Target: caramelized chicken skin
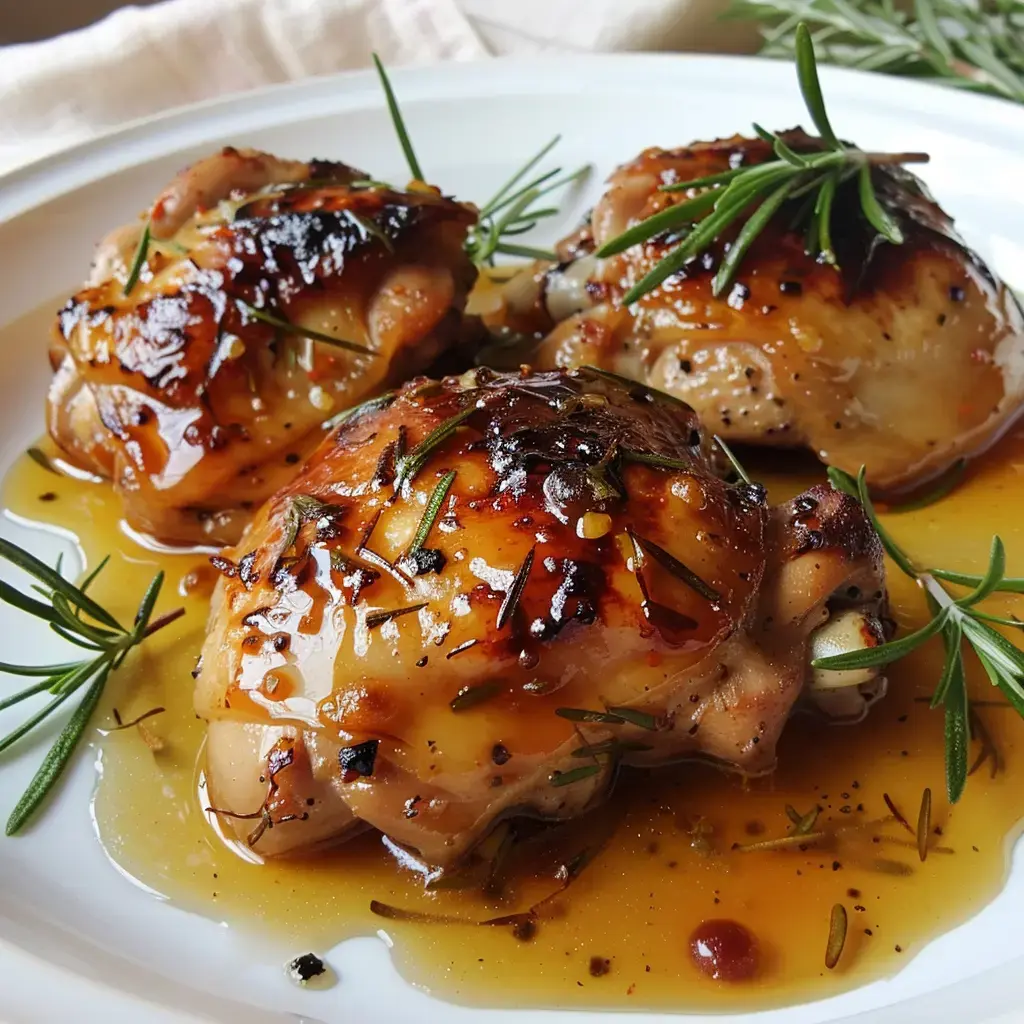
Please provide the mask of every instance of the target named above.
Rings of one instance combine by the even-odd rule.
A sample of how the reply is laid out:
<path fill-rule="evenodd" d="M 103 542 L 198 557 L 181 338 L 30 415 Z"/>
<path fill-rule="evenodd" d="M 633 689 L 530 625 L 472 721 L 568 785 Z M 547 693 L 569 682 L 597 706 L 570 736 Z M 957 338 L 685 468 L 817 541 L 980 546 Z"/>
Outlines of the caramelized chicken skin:
<path fill-rule="evenodd" d="M 858 503 L 824 485 L 772 510 L 758 485 L 728 485 L 710 471 L 707 440 L 693 411 L 682 402 L 596 371 L 529 373 L 479 371 L 437 382 L 420 380 L 352 415 L 323 442 L 296 479 L 260 509 L 239 545 L 213 561 L 222 570 L 197 679 L 196 711 L 209 722 L 207 771 L 211 799 L 222 821 L 264 854 L 286 854 L 372 825 L 434 866 L 450 868 L 504 815 L 570 818 L 606 793 L 618 763 L 651 764 L 698 755 L 748 775 L 772 770 L 778 736 L 794 704 L 811 681 L 808 644 L 832 613 L 859 616 L 862 647 L 879 643 L 884 586 L 880 547 Z M 835 712 L 856 719 L 881 689 L 873 673 L 826 680 L 830 696 L 847 691 Z"/>
<path fill-rule="evenodd" d="M 732 291 L 715 298 L 710 285 L 728 238 L 626 310 L 619 299 L 679 241 L 665 234 L 603 261 L 592 253 L 630 226 L 694 193 L 661 193 L 658 187 L 773 158 L 766 142 L 736 137 L 677 150 L 649 149 L 614 173 L 588 224 L 559 247 L 560 266 L 534 265 L 506 287 L 506 305 L 490 326 L 545 336 L 530 357 L 539 368 L 600 365 L 674 394 L 692 404 L 709 428 L 736 442 L 807 447 L 826 462 L 853 473 L 866 464 L 871 483 L 882 490 L 906 490 L 940 473 L 959 458 L 979 454 L 1015 420 L 1024 399 L 1024 321 L 1013 295 L 958 238 L 949 219 L 914 177 L 899 168 L 875 168 L 875 186 L 900 224 L 907 241 L 899 246 L 882 242 L 863 220 L 854 182 L 839 189 L 832 228 L 841 272 L 805 254 L 802 234 L 788 229 L 792 212 L 784 207 L 745 256 Z M 783 133 L 793 146 L 810 144 L 802 132 Z"/>
<path fill-rule="evenodd" d="M 226 149 L 184 171 L 157 199 L 148 215 L 150 242 L 139 280 L 124 294 L 144 222 L 119 229 L 99 245 L 89 285 L 70 300 L 60 314 L 50 358 L 56 371 L 48 401 L 49 432 L 74 463 L 113 480 L 124 501 L 126 520 L 136 530 L 170 543 L 229 543 L 238 539 L 254 508 L 296 473 L 296 466 L 323 436 L 319 425 L 332 414 L 424 368 L 458 338 L 461 312 L 475 272 L 461 245 L 476 214 L 425 186 L 405 193 L 358 183 L 364 175 L 340 163 L 284 161 L 259 152 Z M 260 319 L 253 309 L 354 345 L 356 350 L 312 339 Z"/>

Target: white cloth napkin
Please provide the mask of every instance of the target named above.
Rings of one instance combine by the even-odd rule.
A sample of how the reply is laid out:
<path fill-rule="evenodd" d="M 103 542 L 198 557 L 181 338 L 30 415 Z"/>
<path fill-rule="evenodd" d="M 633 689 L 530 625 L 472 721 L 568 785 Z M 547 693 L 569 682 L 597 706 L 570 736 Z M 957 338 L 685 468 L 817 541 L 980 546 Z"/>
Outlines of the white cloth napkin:
<path fill-rule="evenodd" d="M 716 20 L 725 0 L 169 0 L 148 8 L 125 8 L 92 26 L 48 41 L 0 48 L 0 172 L 120 124 L 168 108 L 263 85 L 367 66 L 374 50 L 390 65 L 471 59 L 511 53 L 661 49 L 746 49 L 752 37 L 747 28 Z"/>

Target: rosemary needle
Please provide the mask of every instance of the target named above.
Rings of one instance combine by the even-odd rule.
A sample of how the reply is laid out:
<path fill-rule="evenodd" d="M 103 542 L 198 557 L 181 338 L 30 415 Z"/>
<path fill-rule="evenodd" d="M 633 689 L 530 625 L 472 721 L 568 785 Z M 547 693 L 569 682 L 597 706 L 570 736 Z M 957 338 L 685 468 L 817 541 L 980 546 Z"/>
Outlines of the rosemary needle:
<path fill-rule="evenodd" d="M 143 267 L 146 261 L 151 238 L 151 227 L 148 220 L 140 236 L 123 290 L 123 295 L 127 297 L 132 291 L 139 279 Z"/>
<path fill-rule="evenodd" d="M 378 55 L 373 53 L 372 58 L 384 92 L 390 116 L 408 165 L 412 178 L 417 181 L 425 181 L 422 169 L 416 156 L 399 107 L 388 76 Z"/>
<path fill-rule="evenodd" d="M 43 679 L 0 701 L 1 710 L 47 690 L 53 698 L 0 740 L 0 752 L 20 741 L 84 687 L 85 693 L 7 820 L 6 835 L 14 835 L 31 819 L 62 775 L 84 735 L 111 673 L 118 669 L 131 649 L 184 613 L 183 608 L 155 619 L 152 614 L 165 577 L 162 571 L 154 576 L 141 600 L 131 629 L 123 627 L 115 617 L 85 592 L 108 562 L 105 558 L 79 587 L 63 578 L 58 571 L 11 542 L 0 537 L 0 557 L 31 575 L 36 582 L 32 589 L 46 600 L 39 602 L 7 583 L 0 585 L 0 600 L 48 623 L 58 635 L 93 653 L 81 661 L 42 666 L 7 664 L 0 665 L 2 672 Z"/>
<path fill-rule="evenodd" d="M 280 314 L 275 315 L 264 309 L 256 307 L 238 298 L 235 303 L 247 316 L 277 329 L 285 333 L 299 336 L 340 348 L 377 358 L 379 353 L 365 346 L 297 324 L 286 319 Z"/>

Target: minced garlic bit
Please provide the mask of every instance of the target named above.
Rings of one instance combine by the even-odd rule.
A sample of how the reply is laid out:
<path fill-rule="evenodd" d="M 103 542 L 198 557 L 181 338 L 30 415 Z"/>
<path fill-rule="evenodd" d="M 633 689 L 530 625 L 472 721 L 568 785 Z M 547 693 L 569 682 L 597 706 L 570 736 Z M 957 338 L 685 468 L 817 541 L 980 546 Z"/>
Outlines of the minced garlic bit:
<path fill-rule="evenodd" d="M 330 411 L 334 406 L 334 400 L 320 385 L 314 385 L 310 390 L 308 396 L 311 405 L 322 412 Z"/>
<path fill-rule="evenodd" d="M 597 539 L 604 536 L 611 530 L 612 520 L 608 514 L 596 512 L 587 512 L 577 520 L 576 529 L 577 535 L 583 539 Z"/>
<path fill-rule="evenodd" d="M 230 360 L 235 360 L 241 357 L 245 353 L 246 349 L 244 342 L 236 335 L 231 335 L 225 353 L 225 357 Z"/>

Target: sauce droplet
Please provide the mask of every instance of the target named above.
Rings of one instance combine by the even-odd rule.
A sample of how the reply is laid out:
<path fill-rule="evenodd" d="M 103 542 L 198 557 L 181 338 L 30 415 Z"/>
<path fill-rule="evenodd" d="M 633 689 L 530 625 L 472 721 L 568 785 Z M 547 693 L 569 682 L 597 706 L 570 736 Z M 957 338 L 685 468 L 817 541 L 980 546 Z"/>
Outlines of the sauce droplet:
<path fill-rule="evenodd" d="M 756 973 L 759 965 L 759 954 L 757 939 L 747 928 L 735 921 L 718 919 L 703 921 L 690 936 L 690 956 L 698 968 L 713 979 L 733 982 L 747 980 Z"/>

